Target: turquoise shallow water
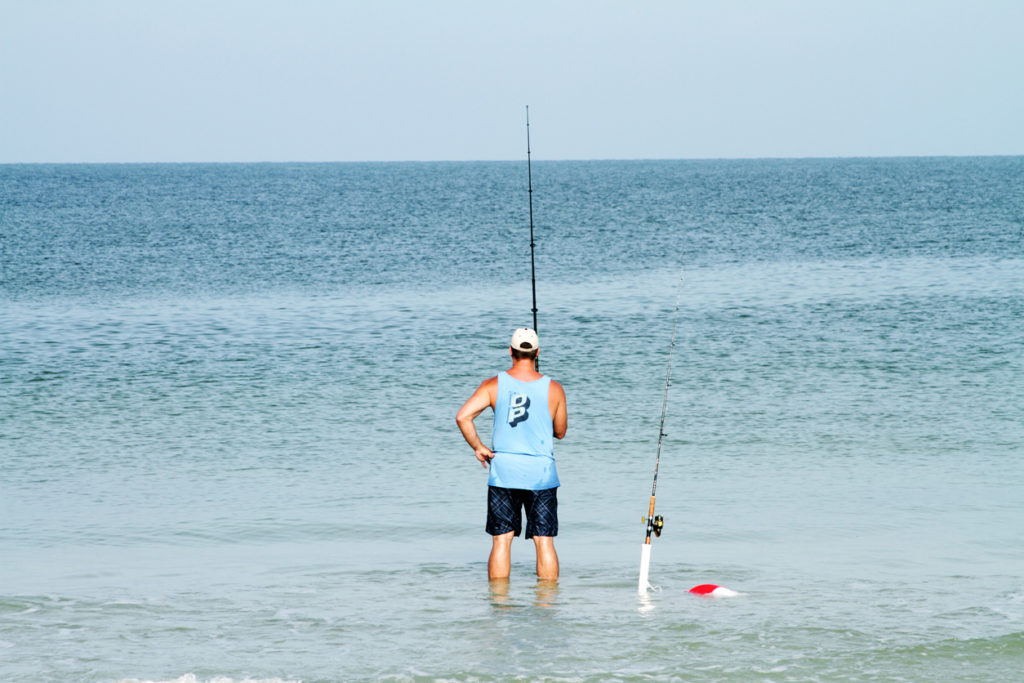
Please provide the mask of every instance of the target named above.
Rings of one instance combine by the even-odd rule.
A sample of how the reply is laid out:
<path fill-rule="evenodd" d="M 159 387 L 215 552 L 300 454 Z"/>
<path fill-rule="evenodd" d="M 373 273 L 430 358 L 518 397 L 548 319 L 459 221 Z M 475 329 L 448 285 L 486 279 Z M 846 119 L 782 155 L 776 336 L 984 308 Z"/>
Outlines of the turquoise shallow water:
<path fill-rule="evenodd" d="M 567 387 L 571 430 L 559 447 L 562 579 L 556 591 L 535 584 L 530 547 L 517 541 L 508 592 L 488 586 L 483 518 L 486 477 L 454 427 L 454 412 L 479 381 L 503 367 L 508 333 L 531 316 L 524 168 L 519 164 L 2 166 L 0 283 L 0 678 L 13 681 L 414 680 L 1015 680 L 1024 662 L 1024 159 L 998 158 L 699 162 L 538 162 L 534 167 L 542 367 Z M 687 263 L 658 492 L 666 531 L 654 544 L 651 580 L 660 588 L 641 601 L 634 589 L 651 480 L 679 262 Z M 728 600 L 696 599 L 687 588 L 704 581 L 724 584 L 743 594 Z"/>

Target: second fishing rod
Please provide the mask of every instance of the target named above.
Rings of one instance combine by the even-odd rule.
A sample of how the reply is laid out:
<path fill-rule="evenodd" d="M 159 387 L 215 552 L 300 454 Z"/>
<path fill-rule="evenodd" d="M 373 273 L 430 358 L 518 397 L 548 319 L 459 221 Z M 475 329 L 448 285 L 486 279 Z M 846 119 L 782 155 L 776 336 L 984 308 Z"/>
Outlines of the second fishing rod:
<path fill-rule="evenodd" d="M 648 581 L 651 551 L 652 536 L 660 537 L 664 524 L 662 516 L 655 514 L 656 493 L 663 437 L 666 436 L 664 429 L 667 412 L 668 394 L 671 379 L 672 361 L 675 345 L 679 311 L 685 265 L 681 263 L 675 306 L 663 398 L 663 403 L 660 421 L 653 481 L 648 513 L 644 520 L 646 524 L 646 532 L 642 551 L 638 589 L 638 593 L 644 594 L 650 586 Z"/>

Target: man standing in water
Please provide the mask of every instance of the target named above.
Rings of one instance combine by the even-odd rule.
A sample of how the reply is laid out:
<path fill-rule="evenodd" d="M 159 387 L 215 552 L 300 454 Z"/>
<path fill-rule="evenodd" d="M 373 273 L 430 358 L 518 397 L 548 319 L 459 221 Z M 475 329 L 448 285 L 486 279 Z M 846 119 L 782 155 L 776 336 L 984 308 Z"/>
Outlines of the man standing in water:
<path fill-rule="evenodd" d="M 525 507 L 527 521 L 525 538 L 533 538 L 536 550 L 538 579 L 556 580 L 560 572 L 553 540 L 558 531 L 556 491 L 559 484 L 553 452 L 554 438 L 563 439 L 567 429 L 566 399 L 562 385 L 536 371 L 539 342 L 535 330 L 520 327 L 513 334 L 510 345 L 511 368 L 483 382 L 457 413 L 456 420 L 463 435 L 483 467 L 490 465 L 488 496 L 487 532 L 493 536 L 488 565 L 489 579 L 504 579 L 510 575 L 510 549 L 513 538 L 521 533 L 521 510 Z M 491 449 L 480 441 L 473 420 L 489 406 L 495 412 Z"/>

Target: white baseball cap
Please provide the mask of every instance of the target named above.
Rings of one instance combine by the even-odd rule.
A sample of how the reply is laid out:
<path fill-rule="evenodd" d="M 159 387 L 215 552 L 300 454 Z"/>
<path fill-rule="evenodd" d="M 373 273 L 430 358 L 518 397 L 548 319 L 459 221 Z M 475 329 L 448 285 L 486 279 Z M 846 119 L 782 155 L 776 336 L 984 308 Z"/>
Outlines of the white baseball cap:
<path fill-rule="evenodd" d="M 511 348 L 521 351 L 527 352 L 535 350 L 539 348 L 539 342 L 537 333 L 532 329 L 524 327 L 515 330 L 512 336 L 510 344 Z"/>

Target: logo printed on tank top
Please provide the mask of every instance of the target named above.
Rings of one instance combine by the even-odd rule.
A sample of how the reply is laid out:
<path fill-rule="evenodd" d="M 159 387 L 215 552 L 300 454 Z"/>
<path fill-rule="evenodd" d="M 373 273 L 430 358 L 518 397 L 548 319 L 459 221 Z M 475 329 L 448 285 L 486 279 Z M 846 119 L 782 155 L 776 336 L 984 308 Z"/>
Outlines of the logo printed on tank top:
<path fill-rule="evenodd" d="M 528 409 L 530 406 L 530 398 L 525 394 L 517 394 L 510 397 L 508 420 L 509 425 L 514 428 L 521 422 L 525 421 L 529 418 Z"/>

